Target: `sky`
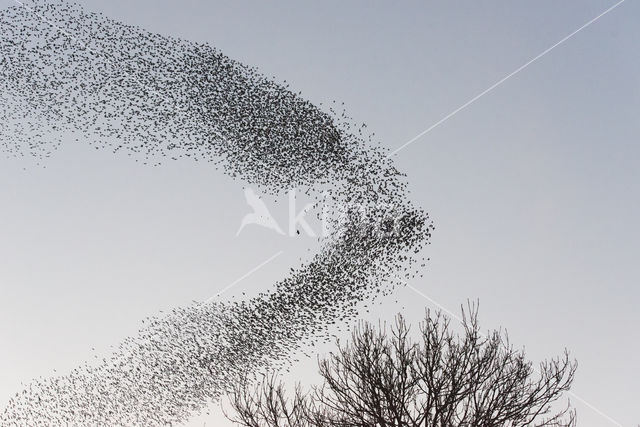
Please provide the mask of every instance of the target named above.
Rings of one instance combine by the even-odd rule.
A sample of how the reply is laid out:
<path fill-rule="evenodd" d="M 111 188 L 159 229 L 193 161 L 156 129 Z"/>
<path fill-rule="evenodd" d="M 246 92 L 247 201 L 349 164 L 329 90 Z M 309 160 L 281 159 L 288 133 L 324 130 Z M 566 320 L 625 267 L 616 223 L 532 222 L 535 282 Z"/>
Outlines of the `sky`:
<path fill-rule="evenodd" d="M 416 323 L 434 303 L 455 312 L 469 299 L 479 299 L 482 328 L 507 328 L 512 343 L 536 362 L 560 354 L 566 347 L 579 362 L 572 398 L 580 426 L 633 425 L 640 423 L 637 361 L 640 353 L 639 269 L 640 233 L 635 221 L 640 215 L 640 59 L 638 55 L 640 2 L 628 0 L 395 155 L 398 168 L 406 173 L 413 201 L 430 213 L 436 227 L 423 277 L 410 283 L 429 299 L 408 288 L 399 289 L 362 318 L 388 320 L 400 312 Z M 169 162 L 158 168 L 144 167 L 128 158 L 70 141 L 41 166 L 0 156 L 0 401 L 5 401 L 33 378 L 68 371 L 83 361 L 108 354 L 110 346 L 135 333 L 144 317 L 211 296 L 233 283 L 220 299 L 243 298 L 264 290 L 317 250 L 319 244 L 307 235 L 284 236 L 252 225 L 236 235 L 242 219 L 251 210 L 245 202 L 242 184 L 203 164 L 185 161 Z M 381 2 L 267 2 L 78 0 L 84 7 L 153 32 L 211 44 L 229 56 L 289 84 L 316 105 L 341 102 L 356 122 L 365 122 L 381 144 L 393 151 L 613 5 L 615 1 L 524 1 Z M 291 369 L 294 377 L 310 383 L 316 380 L 315 358 L 331 347 L 318 346 Z M 194 418 L 187 425 L 228 425 L 216 403 L 209 414 Z M 284 229 L 287 222 L 286 196 L 265 202 Z M 0 7 L 11 7 L 12 0 L 1 0 Z"/>

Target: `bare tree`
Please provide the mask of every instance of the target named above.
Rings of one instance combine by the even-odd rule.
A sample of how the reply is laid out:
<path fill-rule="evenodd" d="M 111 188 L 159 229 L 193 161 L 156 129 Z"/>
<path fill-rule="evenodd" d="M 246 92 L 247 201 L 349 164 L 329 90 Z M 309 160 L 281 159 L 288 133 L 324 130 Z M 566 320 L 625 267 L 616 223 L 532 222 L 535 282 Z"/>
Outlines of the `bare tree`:
<path fill-rule="evenodd" d="M 352 334 L 351 341 L 344 345 L 338 344 L 338 351 L 319 361 L 319 370 L 324 383 L 304 393 L 299 385 L 289 399 L 284 386 L 274 375 L 265 377 L 256 389 L 246 377 L 235 386 L 230 399 L 235 415 L 227 417 L 239 424 L 250 427 L 355 426 L 575 426 L 575 411 L 568 404 L 558 408 L 556 403 L 571 386 L 577 365 L 566 351 L 563 356 L 541 363 L 537 370 L 525 357 L 524 350 L 515 350 L 509 342 L 506 333 L 500 330 L 484 335 L 480 333 L 476 306 L 469 305 L 468 316 L 463 309 L 463 334 L 457 335 L 452 331 L 449 320 L 439 313 L 433 315 L 427 310 L 426 320 L 420 325 L 420 340 L 414 342 L 404 318 L 399 314 L 388 335 L 386 327 L 362 323 Z"/>

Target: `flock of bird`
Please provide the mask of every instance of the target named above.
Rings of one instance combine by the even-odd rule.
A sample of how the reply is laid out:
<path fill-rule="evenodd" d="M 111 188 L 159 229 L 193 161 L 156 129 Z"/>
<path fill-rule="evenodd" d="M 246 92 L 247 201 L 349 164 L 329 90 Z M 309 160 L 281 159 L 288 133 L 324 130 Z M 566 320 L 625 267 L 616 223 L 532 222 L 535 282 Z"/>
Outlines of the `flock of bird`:
<path fill-rule="evenodd" d="M 358 304 L 385 295 L 418 270 L 419 250 L 428 242 L 434 227 L 425 212 L 410 203 L 405 180 L 381 147 L 343 112 L 321 110 L 285 86 L 205 45 L 151 33 L 84 10 L 81 6 L 63 1 L 38 2 L 32 7 L 16 6 L 0 11 L 0 145 L 8 157 L 46 159 L 61 143 L 73 140 L 115 152 L 126 152 L 137 161 L 151 165 L 186 157 L 206 162 L 239 180 L 273 193 L 301 186 L 320 199 L 319 188 L 340 206 L 356 206 L 345 215 L 334 215 L 334 234 L 322 239 L 321 249 L 308 263 L 299 265 L 268 291 L 248 300 L 195 303 L 143 321 L 139 334 L 123 340 L 110 357 L 97 364 L 84 363 L 67 374 L 33 380 L 0 410 L 0 425 L 163 425 L 183 422 L 223 395 L 242 373 L 287 367 L 295 350 L 329 337 L 330 328 L 358 315 Z"/>

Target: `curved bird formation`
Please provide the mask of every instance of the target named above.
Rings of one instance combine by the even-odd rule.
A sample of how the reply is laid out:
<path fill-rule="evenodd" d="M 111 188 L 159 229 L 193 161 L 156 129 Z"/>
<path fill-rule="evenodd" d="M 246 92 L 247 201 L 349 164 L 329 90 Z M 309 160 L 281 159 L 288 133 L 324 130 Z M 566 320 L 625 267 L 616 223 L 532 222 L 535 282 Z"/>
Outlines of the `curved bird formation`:
<path fill-rule="evenodd" d="M 357 315 L 357 303 L 387 293 L 414 272 L 419 250 L 429 241 L 433 227 L 426 213 L 409 202 L 405 181 L 384 152 L 342 113 L 325 112 L 279 83 L 205 45 L 156 34 L 106 18 L 64 1 L 37 2 L 34 8 L 14 7 L 0 11 L 0 145 L 7 155 L 19 158 L 32 156 L 43 161 L 61 144 L 71 138 L 107 151 L 124 152 L 146 165 L 186 157 L 210 163 L 232 177 L 274 193 L 301 186 L 318 195 L 321 188 L 339 206 L 359 206 L 336 221 L 335 233 L 322 241 L 321 251 L 272 286 L 271 290 L 246 301 L 198 303 L 147 320 L 138 335 L 125 339 L 110 358 L 97 365 L 84 364 L 65 375 L 35 380 L 11 399 L 0 413 L 0 425 L 156 425 L 182 422 L 222 395 L 241 373 L 289 365 L 292 352 L 311 339 L 327 338 L 329 327 Z"/>

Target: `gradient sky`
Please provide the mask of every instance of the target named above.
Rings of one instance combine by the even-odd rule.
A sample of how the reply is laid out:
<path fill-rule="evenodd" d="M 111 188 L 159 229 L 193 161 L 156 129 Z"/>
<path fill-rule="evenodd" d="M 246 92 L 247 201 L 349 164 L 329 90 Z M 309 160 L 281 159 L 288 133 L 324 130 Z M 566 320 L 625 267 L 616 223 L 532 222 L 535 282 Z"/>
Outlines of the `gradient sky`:
<path fill-rule="evenodd" d="M 469 298 L 480 300 L 482 327 L 508 329 L 512 342 L 535 361 L 560 354 L 566 346 L 580 363 L 573 392 L 624 426 L 640 424 L 639 358 L 640 350 L 639 272 L 640 238 L 640 54 L 640 1 L 629 0 L 398 154 L 397 166 L 407 174 L 414 201 L 431 213 L 437 228 L 426 256 L 431 258 L 423 278 L 411 284 L 453 312 Z M 141 319 L 162 310 L 208 298 L 278 252 L 284 253 L 223 295 L 223 299 L 264 290 L 317 249 L 317 242 L 303 235 L 293 238 L 251 226 L 236 236 L 241 219 L 248 212 L 241 184 L 204 165 L 181 160 L 158 168 L 144 167 L 128 158 L 69 141 L 42 166 L 0 157 L 0 401 L 5 401 L 31 378 L 65 372 L 86 359 L 109 354 L 109 347 L 137 330 Z M 88 8 L 147 30 L 212 44 L 229 56 L 288 83 L 314 103 L 342 102 L 356 122 L 365 122 L 385 147 L 396 148 L 614 4 L 615 0 L 531 1 L 373 2 L 266 2 L 77 0 Z M 401 310 L 411 322 L 419 320 L 432 303 L 406 288 L 385 300 L 366 318 L 388 320 Z M 580 426 L 616 425 L 574 398 Z M 295 377 L 314 381 L 315 362 L 306 358 L 293 368 Z M 214 404 L 211 415 L 192 420 L 189 425 L 228 425 Z M 282 227 L 286 224 L 286 196 L 270 206 Z M 12 0 L 0 0 L 0 7 L 11 7 Z"/>

